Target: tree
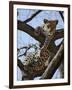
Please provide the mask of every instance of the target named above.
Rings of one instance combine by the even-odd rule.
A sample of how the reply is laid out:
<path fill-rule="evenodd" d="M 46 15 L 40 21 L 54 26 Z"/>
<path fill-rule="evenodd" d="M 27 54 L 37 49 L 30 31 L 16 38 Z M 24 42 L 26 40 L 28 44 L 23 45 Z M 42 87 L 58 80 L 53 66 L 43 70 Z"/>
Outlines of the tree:
<path fill-rule="evenodd" d="M 52 78 L 52 77 L 57 69 L 60 65 L 64 58 L 63 51 L 64 53 L 64 46 L 62 42 L 59 46 L 56 46 L 54 42 L 54 41 L 60 38 L 63 38 L 64 36 L 64 29 L 62 28 L 63 29 L 56 30 L 55 36 L 51 41 L 49 44 L 49 47 L 52 43 L 52 48 L 56 54 L 52 60 L 51 61 L 49 65 L 46 69 L 46 70 L 42 72 L 44 72 L 41 77 L 41 79 L 45 79 L 48 78 L 48 79 Z M 30 22 L 33 18 L 34 19 L 40 12 L 41 14 L 42 10 L 38 10 L 38 11 L 31 15 L 32 16 L 24 21 L 22 21 L 18 20 L 17 22 L 17 26 L 18 30 L 20 30 L 27 33 L 32 37 L 37 40 L 41 43 L 41 47 L 43 44 L 45 39 L 45 35 L 44 34 L 38 35 L 40 36 L 35 35 L 35 28 L 34 28 L 26 23 Z M 21 49 L 25 49 L 25 52 L 21 55 L 20 56 L 26 55 L 27 51 L 33 46 L 28 46 L 30 47 L 24 47 L 16 49 L 18 50 L 18 53 Z M 20 70 L 24 72 L 24 66 L 22 62 L 21 63 L 21 59 L 20 61 L 18 57 L 18 66 L 20 69 Z M 59 13 L 63 21 L 64 21 L 63 12 L 59 11 Z M 28 79 L 28 75 L 26 78 L 27 79 Z M 23 78 L 25 79 L 25 77 Z"/>

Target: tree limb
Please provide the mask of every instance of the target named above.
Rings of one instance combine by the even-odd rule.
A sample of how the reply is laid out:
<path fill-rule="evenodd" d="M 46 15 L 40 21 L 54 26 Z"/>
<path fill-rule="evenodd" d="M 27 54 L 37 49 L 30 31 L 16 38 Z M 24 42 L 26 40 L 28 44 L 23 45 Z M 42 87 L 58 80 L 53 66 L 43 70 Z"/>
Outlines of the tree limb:
<path fill-rule="evenodd" d="M 61 11 L 59 11 L 59 15 L 60 14 L 63 21 L 64 21 L 64 19 L 63 12 Z"/>
<path fill-rule="evenodd" d="M 44 35 L 40 35 L 39 37 L 35 35 L 35 31 L 34 33 L 35 29 L 34 28 L 25 23 L 21 21 L 18 21 L 17 26 L 18 30 L 25 32 L 31 36 L 35 39 L 42 43 L 43 43 L 43 42 L 45 39 Z"/>
<path fill-rule="evenodd" d="M 24 66 L 21 61 L 21 60 L 18 59 L 17 64 L 21 71 L 24 73 L 22 77 L 22 80 L 29 80 L 29 75 L 26 74 L 24 70 Z"/>
<path fill-rule="evenodd" d="M 17 25 L 18 30 L 25 32 L 31 36 L 42 44 L 44 43 L 45 37 L 43 34 L 39 35 L 40 36 L 35 35 L 35 29 L 31 26 L 23 22 L 18 20 Z M 56 38 L 54 40 L 64 37 L 64 29 L 60 29 L 56 30 L 56 33 L 54 38 Z"/>
<path fill-rule="evenodd" d="M 45 71 L 42 75 L 40 79 L 51 79 L 57 69 L 61 63 L 64 57 L 64 44 L 62 44 L 59 49 L 58 51 L 48 66 Z"/>
<path fill-rule="evenodd" d="M 17 66 L 21 69 L 19 70 L 24 71 L 24 66 L 21 61 L 21 60 L 18 59 L 17 62 Z"/>
<path fill-rule="evenodd" d="M 64 36 L 64 29 L 60 29 L 56 30 L 56 31 L 55 35 L 54 40 L 61 38 L 65 37 Z"/>
<path fill-rule="evenodd" d="M 36 13 L 32 14 L 32 16 L 23 22 L 25 22 L 26 23 L 30 21 L 38 14 L 43 10 L 38 10 Z"/>

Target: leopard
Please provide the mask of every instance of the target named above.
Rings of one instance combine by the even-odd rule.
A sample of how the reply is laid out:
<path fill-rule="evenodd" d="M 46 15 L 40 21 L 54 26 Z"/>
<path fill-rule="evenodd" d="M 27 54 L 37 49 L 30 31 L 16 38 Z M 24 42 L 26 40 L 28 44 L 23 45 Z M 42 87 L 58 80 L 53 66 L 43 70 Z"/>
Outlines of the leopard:
<path fill-rule="evenodd" d="M 52 20 L 44 19 L 43 22 L 44 20 L 44 24 L 42 26 L 38 26 L 37 29 L 38 31 L 36 33 L 39 31 L 39 33 L 37 34 L 39 34 L 43 33 L 45 36 L 45 40 L 43 46 L 41 48 L 39 56 L 31 55 L 26 57 L 26 58 L 23 64 L 24 66 L 24 70 L 26 74 L 27 76 L 28 74 L 28 79 L 31 80 L 33 80 L 35 77 L 40 76 L 41 76 L 46 68 L 50 62 L 52 58 L 55 54 L 50 50 L 49 43 L 52 39 L 54 36 L 56 31 L 56 27 L 58 23 L 58 20 Z"/>

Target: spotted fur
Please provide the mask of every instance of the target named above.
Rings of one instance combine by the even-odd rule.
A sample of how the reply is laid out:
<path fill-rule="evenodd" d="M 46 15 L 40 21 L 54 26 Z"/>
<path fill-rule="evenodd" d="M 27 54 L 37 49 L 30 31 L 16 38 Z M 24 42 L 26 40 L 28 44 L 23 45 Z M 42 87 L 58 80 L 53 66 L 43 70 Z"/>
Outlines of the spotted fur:
<path fill-rule="evenodd" d="M 49 44 L 49 40 L 51 40 L 54 36 L 56 28 L 56 26 L 58 22 L 57 20 L 52 20 L 48 21 L 47 19 L 44 19 L 44 23 L 42 27 L 38 27 L 38 29 L 41 29 L 39 31 L 44 34 L 45 34 L 46 37 L 43 47 L 42 47 L 40 52 L 40 56 L 38 56 L 38 57 L 34 55 L 34 57 L 32 56 L 27 57 L 24 64 L 24 68 L 25 72 L 29 75 L 29 79 L 32 79 L 37 76 L 40 76 L 46 68 L 48 64 L 52 58 L 53 57 L 49 57 L 54 55 L 55 54 L 51 52 L 50 49 L 49 45 L 47 44 Z"/>

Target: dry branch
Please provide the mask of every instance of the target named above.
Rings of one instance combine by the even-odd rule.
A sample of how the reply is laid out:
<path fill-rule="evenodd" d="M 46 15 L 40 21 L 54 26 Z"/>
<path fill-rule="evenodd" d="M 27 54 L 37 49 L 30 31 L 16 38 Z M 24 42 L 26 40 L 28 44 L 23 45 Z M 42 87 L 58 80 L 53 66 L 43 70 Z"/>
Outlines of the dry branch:
<path fill-rule="evenodd" d="M 19 50 L 24 49 L 25 49 L 25 52 L 22 54 L 18 56 L 18 58 L 22 56 L 26 56 L 27 52 L 32 46 L 31 45 L 29 46 L 25 46 L 19 49 Z"/>
<path fill-rule="evenodd" d="M 41 79 L 51 79 L 57 69 L 61 63 L 64 57 L 64 45 L 63 42 L 58 51 L 50 63 L 41 77 Z"/>
<path fill-rule="evenodd" d="M 45 38 L 44 35 L 39 36 L 39 37 L 35 35 L 35 31 L 34 33 L 35 29 L 34 28 L 25 23 L 21 21 L 18 21 L 17 26 L 18 30 L 25 32 L 31 36 L 35 39 L 41 42 L 42 44 Z"/>
<path fill-rule="evenodd" d="M 21 71 L 25 73 L 24 74 L 22 77 L 22 80 L 29 80 L 29 75 L 26 75 L 25 71 L 24 70 L 24 66 L 21 61 L 21 60 L 18 59 L 17 64 Z"/>
<path fill-rule="evenodd" d="M 24 71 L 24 66 L 19 58 L 17 61 L 17 66 L 21 69 L 19 70 Z"/>
<path fill-rule="evenodd" d="M 61 38 L 65 37 L 64 36 L 64 29 L 60 29 L 56 30 L 56 31 L 55 35 L 54 40 Z"/>
<path fill-rule="evenodd" d="M 63 21 L 64 21 L 63 11 L 59 11 L 59 13 Z"/>
<path fill-rule="evenodd" d="M 42 43 L 43 45 L 45 38 L 45 36 L 43 34 L 38 36 L 36 35 L 35 34 L 35 29 L 31 26 L 23 22 L 18 20 L 17 25 L 18 30 L 25 32 L 31 36 L 35 39 Z M 64 29 L 60 29 L 56 30 L 56 33 L 54 38 L 56 38 L 54 40 L 64 37 Z"/>
<path fill-rule="evenodd" d="M 38 10 L 36 13 L 32 14 L 32 16 L 23 22 L 25 22 L 26 23 L 30 21 L 38 14 L 43 10 Z"/>

